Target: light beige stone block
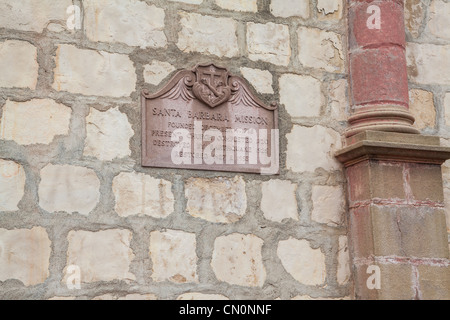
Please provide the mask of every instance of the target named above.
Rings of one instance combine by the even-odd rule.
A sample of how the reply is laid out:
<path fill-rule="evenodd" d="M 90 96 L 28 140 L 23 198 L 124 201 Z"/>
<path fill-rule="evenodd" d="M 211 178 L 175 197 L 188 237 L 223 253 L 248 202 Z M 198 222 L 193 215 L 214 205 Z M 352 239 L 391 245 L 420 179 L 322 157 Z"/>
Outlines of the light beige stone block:
<path fill-rule="evenodd" d="M 318 19 L 321 20 L 338 20 L 342 18 L 344 5 L 342 0 L 318 0 L 317 3 Z"/>
<path fill-rule="evenodd" d="M 348 87 L 348 83 L 346 79 L 340 79 L 338 80 L 334 80 L 329 83 L 328 87 L 327 94 L 329 101 L 329 106 L 331 114 L 332 119 L 339 121 L 347 121 L 349 114 L 349 104 L 347 96 Z"/>
<path fill-rule="evenodd" d="M 16 279 L 22 281 L 25 286 L 33 286 L 44 282 L 49 276 L 49 264 L 51 249 L 51 242 L 45 229 L 41 227 L 34 227 L 31 229 L 13 229 L 15 230 L 0 229 L 0 281 L 5 281 L 9 279 Z"/>
<path fill-rule="evenodd" d="M 75 265 L 80 268 L 81 283 L 89 283 L 101 281 L 110 281 L 117 280 L 130 281 L 135 280 L 135 276 L 130 271 L 130 265 L 134 257 L 134 254 L 130 247 L 130 243 L 132 236 L 131 231 L 122 229 L 112 229 L 101 231 L 93 232 L 81 230 L 75 231 L 70 231 L 67 238 L 68 239 L 67 264 L 64 270 L 65 275 L 63 281 L 67 281 L 70 274 L 67 273 L 67 266 Z"/>
<path fill-rule="evenodd" d="M 288 17 L 300 17 L 306 20 L 310 15 L 310 1 L 288 0 L 271 0 L 270 9 L 271 12 L 274 16 L 279 17 L 287 18 Z"/>
<path fill-rule="evenodd" d="M 92 107 L 89 114 L 86 118 L 86 131 L 87 133 L 83 155 L 86 156 L 91 156 L 104 161 L 111 161 L 117 158 L 123 158 L 131 155 L 130 144 L 130 138 L 134 135 L 134 131 L 129 123 L 127 115 L 121 112 L 118 107 L 103 111 L 99 111 Z"/>
<path fill-rule="evenodd" d="M 100 198 L 100 182 L 95 172 L 91 169 L 69 165 L 55 165 L 49 164 L 40 171 L 41 179 L 38 192 L 39 198 L 39 206 L 43 209 L 49 212 L 62 212 L 73 213 L 77 212 L 83 215 L 88 215 L 96 206 Z"/>
<path fill-rule="evenodd" d="M 23 168 L 20 164 L 13 161 L 6 160 L 0 159 L 0 211 L 14 211 L 18 210 L 18 204 L 21 200 L 23 198 L 26 179 L 25 172 Z"/>
<path fill-rule="evenodd" d="M 289 29 L 288 26 L 281 24 L 276 24 L 271 22 L 264 24 L 249 22 L 247 25 L 247 41 L 248 57 L 255 62 L 259 60 L 277 65 L 287 66 L 290 61 L 291 53 Z"/>
<path fill-rule="evenodd" d="M 450 45 L 440 45 L 421 43 L 414 43 L 408 42 L 406 53 L 407 57 L 408 73 L 410 81 L 423 84 L 438 84 L 447 85 L 450 81 Z"/>
<path fill-rule="evenodd" d="M 48 144 L 52 142 L 56 136 L 69 134 L 70 120 L 72 112 L 71 108 L 50 99 L 34 99 L 24 102 L 18 102 L 7 100 L 3 108 L 3 112 L 0 124 L 0 138 L 6 140 L 12 140 L 21 145 L 44 144 Z"/>
<path fill-rule="evenodd" d="M 216 238 L 214 245 L 214 250 L 211 263 L 212 268 L 218 280 L 234 285 L 250 287 L 263 287 L 266 277 L 266 271 L 263 263 L 261 250 L 263 244 L 263 240 L 256 236 L 251 234 L 246 235 L 237 233 Z"/>
<path fill-rule="evenodd" d="M 314 286 L 321 285 L 325 282 L 326 276 L 325 256 L 320 249 L 313 249 L 307 240 L 302 240 L 291 238 L 287 240 L 280 241 L 278 245 L 277 254 L 280 259 L 283 266 L 290 275 L 296 280 L 303 284 Z"/>
<path fill-rule="evenodd" d="M 241 67 L 240 70 L 244 77 L 259 93 L 268 94 L 272 94 L 274 93 L 272 85 L 273 81 L 272 74 L 267 70 L 254 69 L 245 67 Z"/>
<path fill-rule="evenodd" d="M 261 209 L 266 219 L 278 222 L 281 222 L 285 219 L 292 219 L 298 221 L 299 217 L 296 197 L 297 185 L 289 181 L 277 180 L 271 180 L 262 183 L 262 192 Z"/>
<path fill-rule="evenodd" d="M 290 74 L 283 74 L 280 78 L 279 82 L 280 88 L 280 102 L 285 105 L 285 108 L 292 117 L 316 117 L 320 115 L 320 112 L 325 100 L 321 90 L 321 82 L 316 78 L 309 76 Z"/>
<path fill-rule="evenodd" d="M 153 60 L 151 63 L 144 66 L 144 78 L 145 82 L 155 85 L 156 85 L 160 84 L 162 80 L 164 80 L 168 75 L 174 71 L 175 71 L 175 67 L 170 64 L 171 63 L 161 61 Z"/>
<path fill-rule="evenodd" d="M 38 77 L 38 72 L 39 66 L 37 62 L 37 49 L 30 42 L 15 40 L 6 40 L 0 43 L 0 70 L 3 70 L 0 74 L 0 87 L 13 88 L 15 87 L 20 88 L 28 88 L 33 90 L 36 88 Z M 0 16 L 2 12 L 0 9 Z M 2 4 L 0 4 L 1 9 Z"/>
<path fill-rule="evenodd" d="M 224 9 L 236 11 L 247 12 L 257 12 L 258 7 L 257 6 L 257 0 L 215 0 L 215 3 L 220 7 Z"/>
<path fill-rule="evenodd" d="M 211 179 L 199 178 L 190 178 L 186 183 L 185 190 L 185 194 L 187 201 L 186 212 L 192 216 L 216 223 L 232 223 L 241 219 L 246 212 L 247 204 L 247 199 L 245 189 L 245 183 L 241 176 L 237 176 L 232 179 L 219 177 Z"/>
<path fill-rule="evenodd" d="M 196 4 L 196 5 L 204 3 L 203 2 L 203 0 L 170 0 L 168 1 L 174 2 L 178 2 L 192 4 Z"/>
<path fill-rule="evenodd" d="M 133 215 L 147 215 L 156 218 L 165 218 L 174 211 L 174 197 L 171 188 L 171 182 L 161 179 L 156 179 L 150 176 L 140 173 L 133 172 L 129 173 L 122 172 L 113 179 L 112 188 L 115 198 L 115 210 L 119 216 L 126 217 Z"/>
<path fill-rule="evenodd" d="M 229 18 L 218 18 L 210 16 L 205 16 L 197 13 L 179 12 L 180 17 L 181 31 L 179 32 L 177 45 L 180 50 L 187 53 L 192 52 L 199 52 L 205 54 L 214 55 L 220 57 L 234 57 L 239 55 L 239 49 L 236 32 L 237 30 L 237 22 Z"/>
<path fill-rule="evenodd" d="M 130 46 L 137 46 L 141 48 L 160 48 L 167 46 L 167 40 L 164 31 L 165 23 L 164 25 L 165 14 L 164 10 L 153 5 L 149 5 L 143 1 L 133 0 L 86 0 L 83 2 L 84 14 L 84 23 L 86 34 L 89 40 L 97 42 L 116 42 L 123 43 Z"/>
<path fill-rule="evenodd" d="M 448 126 L 450 126 L 450 92 L 448 93 L 446 93 L 444 99 L 444 114 L 445 124 Z"/>
<path fill-rule="evenodd" d="M 135 90 L 137 78 L 133 63 L 127 55 L 87 49 L 80 49 L 73 45 L 62 44 L 58 46 L 55 59 L 54 79 L 53 88 L 58 91 L 66 91 L 78 94 L 97 96 L 122 97 L 128 97 Z"/>
<path fill-rule="evenodd" d="M 450 10 L 450 3 L 440 0 L 432 0 L 429 10 L 429 18 L 427 26 L 429 32 L 437 38 L 446 40 L 450 40 L 450 31 L 448 27 L 449 22 Z"/>
<path fill-rule="evenodd" d="M 337 170 L 341 168 L 341 166 L 334 157 L 334 153 L 340 149 L 342 145 L 340 134 L 332 129 L 317 125 L 310 127 L 305 127 L 294 125 L 292 131 L 287 134 L 288 145 L 287 148 L 287 157 L 286 164 L 287 168 L 295 172 L 314 172 L 316 169 L 321 168 L 328 171 Z"/>
<path fill-rule="evenodd" d="M 298 32 L 299 62 L 304 66 L 324 70 L 328 72 L 341 73 L 345 72 L 345 58 L 343 48 L 341 35 L 331 31 L 325 31 L 317 28 L 299 27 Z"/>
<path fill-rule="evenodd" d="M 151 232 L 150 241 L 150 255 L 153 266 L 152 269 L 152 279 L 157 282 L 168 281 L 176 283 L 183 283 L 198 282 L 197 268 L 196 241 L 196 234 L 177 230 L 166 230 L 164 231 L 155 231 Z"/>
<path fill-rule="evenodd" d="M 419 129 L 434 128 L 436 124 L 436 111 L 434 106 L 433 97 L 433 93 L 431 92 L 419 89 L 411 89 L 409 92 L 409 110 L 414 117 L 415 121 L 414 126 Z"/>
<path fill-rule="evenodd" d="M 342 186 L 324 186 L 316 185 L 312 187 L 312 196 L 313 208 L 311 218 L 314 221 L 332 226 L 340 226 L 343 221 L 343 215 L 345 211 L 345 195 Z"/>
<path fill-rule="evenodd" d="M 67 8 L 73 4 L 71 0 L 60 0 L 56 1 L 52 0 L 17 0 L 13 1 L 0 1 L 0 28 L 14 29 L 24 31 L 42 32 L 45 28 L 51 24 L 51 21 L 56 22 L 64 26 L 66 25 L 66 20 L 70 17 L 67 13 Z"/>

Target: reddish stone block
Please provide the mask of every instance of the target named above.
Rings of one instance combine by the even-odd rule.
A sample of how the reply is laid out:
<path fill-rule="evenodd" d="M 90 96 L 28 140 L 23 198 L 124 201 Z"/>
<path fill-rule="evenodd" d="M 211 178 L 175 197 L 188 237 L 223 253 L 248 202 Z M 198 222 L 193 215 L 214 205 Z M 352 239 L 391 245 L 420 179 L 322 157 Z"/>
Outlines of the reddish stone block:
<path fill-rule="evenodd" d="M 350 55 L 350 70 L 351 78 L 352 100 L 353 105 L 376 104 L 396 104 L 408 107 L 409 103 L 408 86 L 405 51 L 399 47 L 395 46 L 393 47 L 381 47 L 376 49 L 364 50 L 354 53 Z"/>
<path fill-rule="evenodd" d="M 406 44 L 404 25 L 404 8 L 400 1 L 350 1 L 352 4 L 349 9 L 349 25 L 350 29 L 349 40 L 350 49 L 373 47 L 384 45 L 397 45 L 404 48 Z"/>

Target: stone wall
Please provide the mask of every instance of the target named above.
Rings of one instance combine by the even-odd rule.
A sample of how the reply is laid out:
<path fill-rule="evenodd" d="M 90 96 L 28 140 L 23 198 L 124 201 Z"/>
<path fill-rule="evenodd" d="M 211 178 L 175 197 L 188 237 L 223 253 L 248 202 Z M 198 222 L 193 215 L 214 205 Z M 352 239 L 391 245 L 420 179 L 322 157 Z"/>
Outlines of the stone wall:
<path fill-rule="evenodd" d="M 343 0 L 61 0 L 0 0 L 0 275 L 0 299 L 348 299 L 353 296 L 347 240 L 345 173 L 333 154 L 342 146 L 341 140 L 349 110 L 348 96 L 346 7 Z M 279 102 L 280 150 L 280 175 L 273 176 L 205 171 L 145 168 L 141 166 L 141 132 L 140 93 L 143 88 L 155 93 L 177 71 L 207 62 L 214 62 L 245 78 L 263 102 Z M 406 12 L 411 108 L 423 133 L 442 136 L 450 141 L 450 58 L 450 39 L 445 27 L 450 5 L 444 0 L 407 1 Z M 444 182 L 450 200 L 450 179 Z M 78 287 L 75 280 L 79 274 L 82 280 Z"/>

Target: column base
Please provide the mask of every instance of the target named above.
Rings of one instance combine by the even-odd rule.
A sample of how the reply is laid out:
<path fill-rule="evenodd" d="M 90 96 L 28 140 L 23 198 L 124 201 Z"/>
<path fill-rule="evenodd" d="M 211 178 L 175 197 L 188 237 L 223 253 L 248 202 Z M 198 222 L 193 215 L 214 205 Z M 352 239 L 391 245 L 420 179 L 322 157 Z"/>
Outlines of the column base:
<path fill-rule="evenodd" d="M 348 184 L 349 226 L 349 241 L 356 299 L 450 299 L 450 265 L 444 203 L 441 164 L 450 157 L 450 148 L 441 147 L 438 137 L 387 132 L 367 131 L 354 135 L 347 139 L 345 147 L 336 154 L 337 159 L 345 165 Z M 376 272 L 379 276 L 377 284 Z"/>

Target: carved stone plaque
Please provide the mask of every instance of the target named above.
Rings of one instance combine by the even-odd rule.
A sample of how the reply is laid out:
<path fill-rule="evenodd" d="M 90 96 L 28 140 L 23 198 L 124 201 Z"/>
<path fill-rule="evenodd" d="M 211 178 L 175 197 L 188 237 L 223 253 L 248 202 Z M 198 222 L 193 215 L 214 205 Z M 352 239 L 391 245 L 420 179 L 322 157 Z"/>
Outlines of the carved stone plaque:
<path fill-rule="evenodd" d="M 152 167 L 222 171 L 268 174 L 279 174 L 279 153 L 278 110 L 276 105 L 267 106 L 252 94 L 246 83 L 242 78 L 230 75 L 227 69 L 211 64 L 197 65 L 194 69 L 179 71 L 158 93 L 150 94 L 146 91 L 142 91 L 142 165 Z"/>

